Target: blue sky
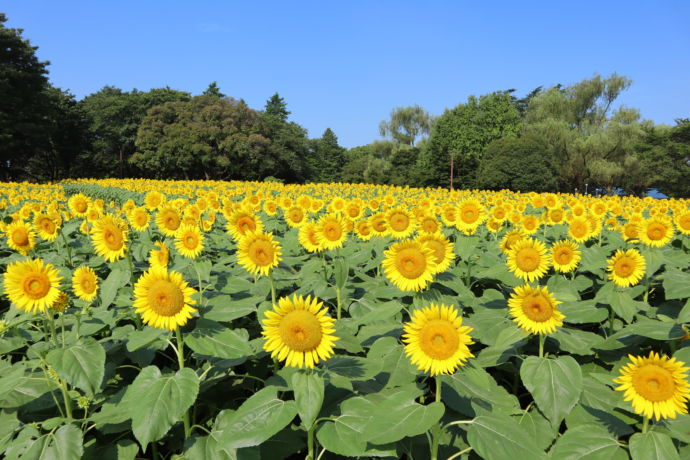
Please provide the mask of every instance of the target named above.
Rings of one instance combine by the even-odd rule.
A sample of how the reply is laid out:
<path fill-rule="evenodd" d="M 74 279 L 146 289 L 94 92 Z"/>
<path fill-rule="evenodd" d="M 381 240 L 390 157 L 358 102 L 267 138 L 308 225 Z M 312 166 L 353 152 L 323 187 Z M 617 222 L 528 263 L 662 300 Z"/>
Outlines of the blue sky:
<path fill-rule="evenodd" d="M 642 117 L 661 123 L 673 123 L 674 118 L 690 116 L 690 2 L 684 1 L 490 1 L 317 1 L 243 2 L 122 1 L 112 2 L 5 0 L 0 9 L 8 15 L 8 27 L 23 28 L 42 60 L 50 60 L 50 81 L 81 98 L 109 84 L 128 90 L 166 86 L 199 94 L 215 79 L 223 92 L 260 109 L 275 91 L 285 98 L 293 120 L 308 129 L 310 137 L 319 137 L 327 126 L 333 129 L 343 146 L 352 147 L 379 139 L 378 125 L 395 106 L 418 104 L 435 115 L 466 100 L 468 95 L 515 88 L 520 96 L 540 85 L 575 82 L 599 73 L 605 76 L 615 71 L 634 80 L 632 87 L 619 99 L 622 104 L 640 109 Z"/>

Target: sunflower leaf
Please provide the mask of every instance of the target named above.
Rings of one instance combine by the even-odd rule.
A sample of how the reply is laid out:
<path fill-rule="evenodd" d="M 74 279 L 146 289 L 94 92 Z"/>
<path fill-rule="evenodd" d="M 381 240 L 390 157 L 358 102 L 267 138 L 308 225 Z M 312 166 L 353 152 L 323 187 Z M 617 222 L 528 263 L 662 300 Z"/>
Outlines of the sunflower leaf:
<path fill-rule="evenodd" d="M 637 433 L 632 436 L 629 441 L 629 448 L 632 460 L 680 460 L 680 457 L 675 447 L 671 438 L 665 434 L 658 432 L 651 431 L 646 433 Z"/>
<path fill-rule="evenodd" d="M 300 370 L 293 374 L 291 381 L 298 412 L 302 421 L 303 426 L 307 429 L 311 427 L 322 406 L 324 398 L 324 381 L 321 376 L 312 371 L 306 371 Z"/>
<path fill-rule="evenodd" d="M 93 395 L 99 391 L 104 377 L 106 353 L 103 347 L 97 342 L 89 337 L 66 348 L 60 348 L 50 351 L 46 357 L 46 362 L 52 366 L 60 377 L 68 383 L 84 391 L 89 395 Z"/>
<path fill-rule="evenodd" d="M 103 281 L 100 292 L 101 302 L 101 307 L 106 308 L 110 306 L 115 298 L 119 288 L 125 284 L 130 279 L 129 273 L 119 268 L 114 268 L 109 274 L 107 278 Z"/>
<path fill-rule="evenodd" d="M 196 353 L 203 355 L 211 356 L 224 359 L 237 359 L 251 356 L 253 352 L 248 342 L 249 334 L 245 329 L 229 329 L 213 321 L 202 319 L 198 321 L 197 326 L 191 333 L 186 335 L 184 340 L 186 345 Z"/>
<path fill-rule="evenodd" d="M 532 395 L 537 405 L 554 427 L 558 427 L 563 419 L 579 400 L 583 387 L 581 370 L 576 360 L 569 356 L 564 356 L 554 359 L 540 358 L 531 356 L 523 361 L 520 370 L 520 374 L 524 385 Z"/>
<path fill-rule="evenodd" d="M 493 414 L 476 417 L 467 428 L 467 438 L 470 445 L 479 456 L 487 460 L 513 460 L 518 459 L 547 460 L 547 456 L 537 445 L 535 441 L 524 428 L 519 425 L 515 420 L 505 415 Z"/>
<path fill-rule="evenodd" d="M 565 432 L 557 441 L 550 453 L 552 458 L 562 460 L 626 460 L 628 457 L 617 441 L 605 428 L 594 425 L 579 425 Z"/>

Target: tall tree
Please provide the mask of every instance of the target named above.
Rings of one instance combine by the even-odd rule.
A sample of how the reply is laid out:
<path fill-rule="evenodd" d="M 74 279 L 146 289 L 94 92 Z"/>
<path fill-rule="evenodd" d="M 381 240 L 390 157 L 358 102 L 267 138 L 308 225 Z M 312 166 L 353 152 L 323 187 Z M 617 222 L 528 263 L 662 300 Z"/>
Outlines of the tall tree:
<path fill-rule="evenodd" d="M 509 93 L 500 91 L 478 97 L 469 96 L 467 102 L 447 111 L 437 119 L 428 141 L 420 154 L 418 168 L 424 175 L 424 182 L 428 185 L 449 187 L 452 182 L 455 187 L 472 188 L 476 186 L 476 172 L 485 148 L 492 140 L 519 133 L 520 117 Z"/>
<path fill-rule="evenodd" d="M 418 105 L 403 107 L 398 107 L 392 110 L 390 114 L 390 120 L 381 121 L 379 125 L 379 130 L 382 137 L 390 136 L 395 142 L 408 145 L 414 145 L 415 141 L 418 137 L 429 133 L 433 124 L 433 117 L 421 107 Z"/>
<path fill-rule="evenodd" d="M 215 97 L 220 98 L 226 97 L 226 95 L 221 92 L 219 87 L 218 86 L 216 81 L 214 81 L 209 84 L 207 88 L 202 94 L 202 95 Z"/>
<path fill-rule="evenodd" d="M 329 128 L 327 128 L 320 139 L 316 139 L 312 140 L 312 151 L 310 154 L 310 162 L 309 167 L 311 171 L 311 179 L 318 182 L 342 182 L 341 173 L 346 162 L 345 153 L 346 149 L 340 146 L 336 134 Z"/>

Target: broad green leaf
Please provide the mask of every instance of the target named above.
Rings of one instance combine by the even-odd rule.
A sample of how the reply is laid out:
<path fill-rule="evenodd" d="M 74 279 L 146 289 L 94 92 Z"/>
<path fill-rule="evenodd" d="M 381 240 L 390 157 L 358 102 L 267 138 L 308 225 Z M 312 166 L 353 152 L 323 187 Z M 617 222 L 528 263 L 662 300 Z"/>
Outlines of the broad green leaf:
<path fill-rule="evenodd" d="M 628 326 L 615 335 L 622 334 L 633 334 L 658 340 L 673 340 L 678 339 L 684 336 L 685 332 L 681 326 L 673 322 L 668 322 L 652 319 L 640 317 L 637 322 Z"/>
<path fill-rule="evenodd" d="M 516 350 L 524 344 L 527 340 L 528 334 L 515 325 L 509 325 L 499 333 L 494 344 L 482 350 L 476 358 L 476 362 L 482 367 L 493 367 L 506 361 L 516 354 Z"/>
<path fill-rule="evenodd" d="M 544 460 L 548 458 L 525 429 L 509 416 L 497 414 L 478 416 L 467 427 L 467 438 L 470 445 L 481 458 L 488 460 L 515 460 L 519 459 Z"/>
<path fill-rule="evenodd" d="M 46 357 L 46 362 L 52 366 L 61 378 L 70 384 L 86 392 L 87 394 L 92 395 L 100 391 L 101 384 L 103 380 L 105 369 L 105 360 L 106 356 L 104 348 L 97 342 L 90 338 L 87 338 L 83 340 L 65 348 L 57 348 L 48 353 Z"/>
<path fill-rule="evenodd" d="M 690 299 L 688 299 L 678 315 L 677 320 L 680 323 L 690 323 Z"/>
<path fill-rule="evenodd" d="M 676 299 L 685 299 L 690 297 L 690 274 L 676 269 L 671 269 L 659 276 L 663 279 L 664 295 L 667 300 Z"/>
<path fill-rule="evenodd" d="M 467 365 L 460 368 L 455 374 L 443 378 L 442 398 L 447 405 L 458 412 L 471 417 L 476 415 L 471 403 L 474 400 L 482 401 L 491 405 L 491 411 L 509 414 L 517 413 L 520 409 L 517 398 L 502 387 L 498 385 L 492 376 L 484 370 L 478 367 L 474 362 L 470 361 Z"/>
<path fill-rule="evenodd" d="M 0 408 L 16 408 L 37 399 L 42 395 L 54 389 L 55 385 L 47 379 L 43 372 L 35 372 L 27 373 L 24 366 L 20 364 L 16 364 L 0 378 Z"/>
<path fill-rule="evenodd" d="M 558 306 L 559 311 L 566 317 L 562 321 L 572 324 L 599 323 L 608 317 L 608 309 L 596 307 L 596 303 L 590 300 L 586 301 L 566 302 Z"/>
<path fill-rule="evenodd" d="M 371 347 L 367 356 L 368 361 L 374 360 L 382 364 L 379 379 L 384 378 L 386 388 L 402 386 L 414 381 L 417 375 L 417 370 L 404 353 L 403 348 L 394 337 L 382 337 L 375 342 Z M 371 368 L 376 368 L 373 364 Z"/>
<path fill-rule="evenodd" d="M 559 438 L 550 453 L 551 458 L 561 460 L 628 460 L 627 454 L 620 446 L 617 440 L 608 432 L 604 429 L 595 425 L 581 425 L 569 429 Z"/>
<path fill-rule="evenodd" d="M 334 270 L 334 275 L 337 288 L 343 289 L 348 278 L 349 266 L 347 259 L 343 257 L 339 257 L 335 259 Z"/>
<path fill-rule="evenodd" d="M 632 460 L 680 460 L 680 457 L 674 445 L 672 439 L 667 435 L 659 432 L 651 431 L 646 433 L 636 433 L 629 439 L 629 448 Z"/>
<path fill-rule="evenodd" d="M 610 305 L 614 312 L 627 323 L 631 323 L 637 311 L 635 307 L 635 303 L 628 292 L 619 290 L 613 290 L 609 298 Z"/>
<path fill-rule="evenodd" d="M 146 327 L 143 329 L 130 332 L 127 336 L 127 342 L 126 347 L 128 351 L 132 352 L 147 346 L 163 337 L 167 332 L 161 329 L 150 327 Z"/>
<path fill-rule="evenodd" d="M 310 428 L 315 420 L 322 406 L 324 397 L 324 382 L 322 377 L 312 370 L 304 371 L 300 370 L 292 375 L 292 386 L 294 393 L 297 410 L 303 425 L 306 429 Z"/>
<path fill-rule="evenodd" d="M 539 408 L 551 422 L 553 427 L 557 427 L 579 399 L 582 391 L 582 376 L 579 364 L 571 356 L 564 356 L 553 359 L 530 356 L 522 362 L 520 373 L 524 385 L 532 395 Z"/>
<path fill-rule="evenodd" d="M 83 436 L 81 430 L 74 425 L 63 425 L 54 432 L 51 436 L 48 447 L 44 454 L 46 459 L 67 460 L 72 460 L 81 458 L 83 451 L 82 438 Z"/>
<path fill-rule="evenodd" d="M 250 397 L 235 411 L 221 411 L 215 423 L 222 423 L 224 427 L 220 435 L 220 444 L 226 449 L 255 446 L 261 444 L 290 423 L 297 413 L 295 401 L 283 401 L 277 397 L 278 388 L 269 386 L 264 388 Z"/>
<path fill-rule="evenodd" d="M 106 308 L 110 306 L 115 298 L 119 288 L 126 284 L 130 277 L 130 273 L 119 268 L 115 268 L 110 272 L 108 276 L 103 282 L 100 287 L 101 307 Z"/>
<path fill-rule="evenodd" d="M 201 317 L 208 320 L 226 322 L 249 315 L 257 311 L 257 307 L 265 298 L 264 296 L 248 297 L 240 299 L 234 299 L 229 295 L 222 294 L 211 298 L 207 302 L 206 311 L 202 312 Z"/>
<path fill-rule="evenodd" d="M 515 417 L 517 419 L 520 426 L 530 433 L 530 435 L 540 449 L 546 449 L 552 444 L 558 433 L 558 430 L 553 428 L 550 423 L 539 411 L 535 406 L 530 411 Z"/>
<path fill-rule="evenodd" d="M 594 354 L 593 348 L 595 348 L 604 341 L 604 338 L 594 333 L 573 328 L 567 327 L 561 327 L 546 340 L 554 339 L 559 342 L 559 350 L 578 355 L 590 355 Z"/>
<path fill-rule="evenodd" d="M 198 321 L 197 326 L 193 331 L 185 336 L 184 343 L 196 353 L 224 359 L 235 359 L 242 358 L 253 355 L 253 352 L 249 345 L 249 335 L 247 331 L 243 329 L 231 329 L 215 322 L 202 319 Z"/>
<path fill-rule="evenodd" d="M 143 369 L 128 388 L 122 403 L 128 410 L 132 420 L 132 428 L 135 436 L 144 449 L 151 442 L 161 439 L 175 423 L 180 421 L 185 413 L 192 405 L 196 399 L 199 389 L 199 381 L 195 372 L 188 368 L 184 368 L 173 374 L 162 375 L 159 369 L 155 366 L 149 366 Z"/>

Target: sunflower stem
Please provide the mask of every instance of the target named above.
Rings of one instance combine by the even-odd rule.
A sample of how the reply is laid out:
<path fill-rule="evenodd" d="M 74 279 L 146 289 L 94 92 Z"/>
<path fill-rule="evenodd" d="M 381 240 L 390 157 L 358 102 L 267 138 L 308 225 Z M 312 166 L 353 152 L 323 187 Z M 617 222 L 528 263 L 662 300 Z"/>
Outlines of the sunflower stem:
<path fill-rule="evenodd" d="M 341 318 L 341 306 L 342 302 L 341 297 L 341 289 L 336 284 L 335 288 L 336 292 L 337 308 L 337 319 L 340 320 Z"/>
<path fill-rule="evenodd" d="M 178 326 L 175 331 L 177 344 L 177 353 L 179 368 L 180 370 L 184 368 L 184 343 L 182 337 L 182 332 Z M 189 409 L 184 414 L 183 419 L 185 438 L 185 440 L 190 437 L 191 433 L 191 428 L 189 414 Z"/>
<path fill-rule="evenodd" d="M 270 282 L 271 290 L 272 305 L 276 305 L 276 292 L 275 281 L 273 277 L 273 273 L 271 271 L 268 276 Z"/>
<path fill-rule="evenodd" d="M 308 454 L 307 459 L 310 460 L 314 460 L 314 424 L 308 431 L 308 438 L 307 442 L 308 446 Z"/>
<path fill-rule="evenodd" d="M 649 294 L 650 290 L 650 287 L 651 281 L 649 273 L 646 277 L 645 286 L 645 291 L 643 299 L 643 300 L 646 304 L 648 301 Z"/>
<path fill-rule="evenodd" d="M 643 421 L 642 432 L 643 434 L 647 433 L 648 430 L 649 418 L 645 416 L 643 416 Z"/>
<path fill-rule="evenodd" d="M 539 357 L 542 358 L 544 357 L 544 345 L 546 337 L 546 335 L 544 334 L 539 334 Z"/>
<path fill-rule="evenodd" d="M 69 398 L 67 386 L 64 380 L 60 378 L 60 387 L 63 397 L 63 398 L 68 420 L 72 420 L 73 416 L 72 415 L 72 410 L 71 399 Z"/>
<path fill-rule="evenodd" d="M 431 460 L 437 460 L 438 456 L 438 449 L 442 432 L 441 427 L 441 421 L 439 421 L 433 428 L 431 448 Z M 442 374 L 438 374 L 435 376 L 436 386 L 436 391 L 435 400 L 437 403 L 441 403 L 442 383 Z"/>

